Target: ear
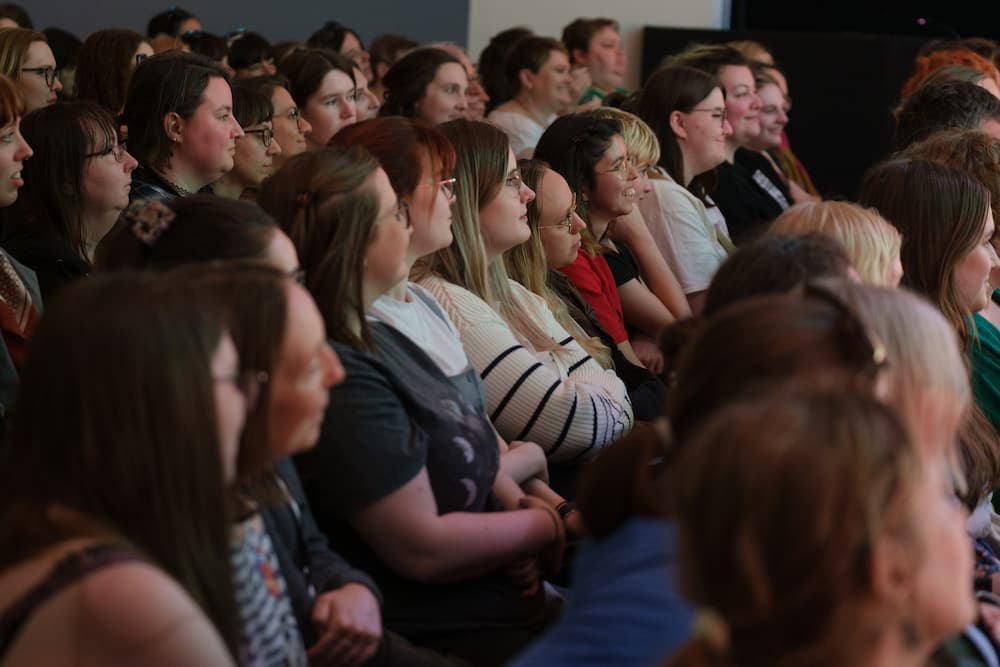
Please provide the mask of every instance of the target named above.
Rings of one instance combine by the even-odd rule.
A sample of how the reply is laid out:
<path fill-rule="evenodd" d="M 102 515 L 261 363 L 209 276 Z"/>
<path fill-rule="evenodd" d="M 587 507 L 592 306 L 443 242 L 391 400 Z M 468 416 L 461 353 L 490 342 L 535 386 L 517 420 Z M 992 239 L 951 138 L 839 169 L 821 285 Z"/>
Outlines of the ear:
<path fill-rule="evenodd" d="M 912 600 L 913 586 L 913 554 L 898 539 L 888 536 L 879 539 L 872 549 L 870 568 L 873 595 L 878 601 L 895 609 L 903 609 Z"/>
<path fill-rule="evenodd" d="M 532 89 L 536 75 L 527 68 L 522 68 L 518 73 L 518 78 L 521 88 L 528 90 Z"/>
<path fill-rule="evenodd" d="M 684 114 L 677 110 L 673 110 L 669 116 L 669 124 L 672 131 L 679 139 L 687 139 L 686 118 Z"/>
<path fill-rule="evenodd" d="M 583 66 L 585 62 L 586 58 L 586 51 L 578 48 L 574 48 L 571 53 L 572 65 L 577 66 Z"/>
<path fill-rule="evenodd" d="M 184 132 L 186 124 L 183 118 L 175 112 L 169 112 L 164 116 L 163 123 L 165 134 L 172 143 L 182 143 L 184 136 Z"/>

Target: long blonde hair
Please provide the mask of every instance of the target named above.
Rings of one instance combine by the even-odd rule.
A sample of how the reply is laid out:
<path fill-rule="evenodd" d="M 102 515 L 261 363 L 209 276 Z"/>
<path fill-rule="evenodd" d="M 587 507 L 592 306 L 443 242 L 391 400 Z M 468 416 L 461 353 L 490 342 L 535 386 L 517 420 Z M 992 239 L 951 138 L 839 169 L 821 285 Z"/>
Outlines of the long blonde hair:
<path fill-rule="evenodd" d="M 528 206 L 528 224 L 532 234 L 530 240 L 504 253 L 503 260 L 510 277 L 519 282 L 529 290 L 544 298 L 556 319 L 591 356 L 605 368 L 612 368 L 611 351 L 598 337 L 588 336 L 581 326 L 572 318 L 564 301 L 549 286 L 547 278 L 549 269 L 538 229 L 542 214 L 542 199 L 537 196 Z M 527 186 L 538 192 L 546 172 L 551 171 L 544 162 L 536 160 L 520 160 L 518 164 L 522 179 Z"/>
<path fill-rule="evenodd" d="M 455 174 L 457 182 L 452 224 L 453 244 L 417 261 L 411 274 L 411 279 L 418 281 L 424 277 L 433 274 L 468 290 L 485 301 L 503 318 L 520 341 L 537 351 L 559 351 L 561 347 L 531 316 L 514 296 L 504 262 L 499 258 L 489 262 L 479 224 L 479 210 L 500 193 L 507 175 L 510 146 L 506 133 L 490 123 L 460 119 L 447 122 L 439 127 L 455 148 L 457 155 Z"/>

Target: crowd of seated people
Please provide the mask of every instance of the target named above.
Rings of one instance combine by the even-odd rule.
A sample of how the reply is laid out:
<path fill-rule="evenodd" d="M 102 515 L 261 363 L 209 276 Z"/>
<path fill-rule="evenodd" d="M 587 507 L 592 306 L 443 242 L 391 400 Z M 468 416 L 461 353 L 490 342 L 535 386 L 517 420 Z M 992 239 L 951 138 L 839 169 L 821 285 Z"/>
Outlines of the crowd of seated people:
<path fill-rule="evenodd" d="M 11 665 L 632 666 L 1000 666 L 1000 286 L 1000 82 L 995 44 L 979 39 L 927 44 L 901 88 L 894 153 L 868 168 L 854 201 L 825 201 L 789 142 L 790 83 L 768 48 L 752 42 L 689 46 L 630 91 L 619 23 L 611 17 L 569 17 L 559 38 L 520 27 L 497 33 L 480 54 L 387 32 L 366 46 L 358 32 L 331 19 L 298 42 L 271 42 L 266 29 L 216 35 L 178 6 L 152 17 L 145 34 L 115 25 L 75 41 L 61 30 L 36 31 L 23 7 L 1 4 L 0 26 L 0 664 Z"/>

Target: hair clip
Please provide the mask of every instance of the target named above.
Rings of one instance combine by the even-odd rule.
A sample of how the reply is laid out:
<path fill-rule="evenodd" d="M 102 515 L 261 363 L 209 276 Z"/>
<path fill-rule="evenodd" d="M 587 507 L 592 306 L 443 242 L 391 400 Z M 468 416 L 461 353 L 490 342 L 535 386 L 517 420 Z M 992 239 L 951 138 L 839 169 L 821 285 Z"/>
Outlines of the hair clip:
<path fill-rule="evenodd" d="M 313 192 L 306 190 L 298 195 L 296 198 L 297 205 L 302 208 L 308 207 L 312 201 L 313 197 Z"/>
<path fill-rule="evenodd" d="M 131 223 L 131 229 L 134 235 L 146 246 L 152 246 L 176 217 L 175 213 L 159 200 L 151 200 L 139 199 L 130 204 L 123 214 Z"/>
<path fill-rule="evenodd" d="M 571 143 L 576 144 L 578 144 L 582 142 L 582 137 L 579 135 L 575 135 L 570 138 Z"/>

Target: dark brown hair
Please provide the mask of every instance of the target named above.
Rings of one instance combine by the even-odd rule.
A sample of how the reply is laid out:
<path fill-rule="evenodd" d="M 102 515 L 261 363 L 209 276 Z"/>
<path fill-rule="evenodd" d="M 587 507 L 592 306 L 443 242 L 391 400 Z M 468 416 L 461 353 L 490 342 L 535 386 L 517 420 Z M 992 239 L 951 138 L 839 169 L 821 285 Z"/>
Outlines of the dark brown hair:
<path fill-rule="evenodd" d="M 80 49 L 75 79 L 76 95 L 77 99 L 95 101 L 115 116 L 120 113 L 124 105 L 128 85 L 135 63 L 134 56 L 139 46 L 148 40 L 141 34 L 132 30 L 114 29 L 94 31 L 85 41 Z"/>

